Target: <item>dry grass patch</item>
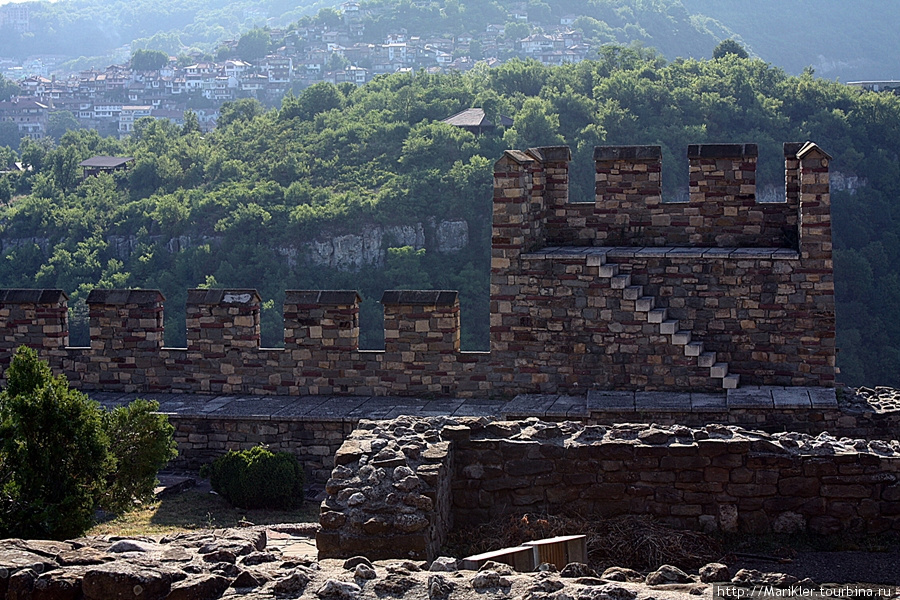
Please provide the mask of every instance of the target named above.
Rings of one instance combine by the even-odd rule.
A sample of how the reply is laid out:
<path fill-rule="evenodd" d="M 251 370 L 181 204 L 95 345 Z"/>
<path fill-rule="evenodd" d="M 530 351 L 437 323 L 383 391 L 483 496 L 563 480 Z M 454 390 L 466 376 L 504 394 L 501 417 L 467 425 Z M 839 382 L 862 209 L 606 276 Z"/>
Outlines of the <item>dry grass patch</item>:
<path fill-rule="evenodd" d="M 142 506 L 130 512 L 95 526 L 88 531 L 87 535 L 133 536 L 146 535 L 158 535 L 189 530 L 236 527 L 250 523 L 257 525 L 285 523 L 318 522 L 318 503 L 306 501 L 301 507 L 290 510 L 247 510 L 233 507 L 219 495 L 196 489 L 190 489 Z"/>

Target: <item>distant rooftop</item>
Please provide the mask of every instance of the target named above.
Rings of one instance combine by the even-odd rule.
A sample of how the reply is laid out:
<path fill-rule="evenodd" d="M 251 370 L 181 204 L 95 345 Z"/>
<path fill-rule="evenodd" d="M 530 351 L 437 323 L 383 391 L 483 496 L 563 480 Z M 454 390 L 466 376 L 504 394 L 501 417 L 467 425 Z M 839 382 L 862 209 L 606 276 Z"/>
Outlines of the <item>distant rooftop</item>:
<path fill-rule="evenodd" d="M 442 122 L 455 126 L 464 128 L 491 129 L 496 125 L 487 119 L 483 108 L 469 108 L 443 120 Z M 500 125 L 506 127 L 512 126 L 514 121 L 510 118 L 502 115 L 500 117 Z"/>
<path fill-rule="evenodd" d="M 96 156 L 79 163 L 79 166 L 90 168 L 112 168 L 123 167 L 129 162 L 133 162 L 135 158 L 128 157 Z"/>

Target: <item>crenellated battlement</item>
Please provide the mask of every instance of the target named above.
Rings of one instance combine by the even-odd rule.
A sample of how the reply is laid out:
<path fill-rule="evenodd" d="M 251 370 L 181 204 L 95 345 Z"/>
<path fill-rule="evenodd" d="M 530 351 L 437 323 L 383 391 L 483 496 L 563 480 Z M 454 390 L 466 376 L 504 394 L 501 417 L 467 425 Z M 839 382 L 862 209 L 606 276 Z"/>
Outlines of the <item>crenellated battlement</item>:
<path fill-rule="evenodd" d="M 593 202 L 568 198 L 568 170 L 570 155 L 567 147 L 539 148 L 526 151 L 508 151 L 499 163 L 495 178 L 502 192 L 494 197 L 504 211 L 522 215 L 527 222 L 524 238 L 530 247 L 552 245 L 739 247 L 798 247 L 798 214 L 805 209 L 800 202 L 801 169 L 816 169 L 812 162 L 829 157 L 813 144 L 785 143 L 785 202 L 758 202 L 756 196 L 756 168 L 758 151 L 756 144 L 691 144 L 687 150 L 690 183 L 686 202 L 665 201 L 662 189 L 662 152 L 660 146 L 600 146 L 595 149 L 595 195 Z M 524 194 L 517 198 L 514 189 L 522 189 Z"/>
<path fill-rule="evenodd" d="M 60 290 L 0 290 L 0 366 L 7 364 L 14 348 L 22 344 L 40 349 L 56 369 L 84 389 L 292 395 L 342 394 L 474 397 L 526 393 L 583 393 L 591 389 L 711 391 L 743 385 L 832 386 L 835 372 L 834 314 L 828 155 L 813 143 L 785 144 L 785 202 L 761 203 L 756 200 L 756 146 L 752 144 L 706 144 L 687 147 L 691 186 L 685 202 L 666 202 L 663 197 L 661 149 L 657 146 L 600 146 L 594 152 L 596 191 L 592 203 L 569 198 L 568 173 L 571 154 L 567 146 L 506 151 L 494 167 L 489 353 L 460 351 L 460 304 L 454 291 L 388 291 L 383 294 L 385 349 L 359 350 L 359 296 L 355 290 L 296 290 L 286 292 L 284 304 L 284 348 L 260 348 L 260 295 L 253 289 L 189 289 L 186 305 L 186 348 L 164 348 L 163 295 L 156 290 L 95 290 L 88 296 L 90 348 L 68 348 L 67 296 Z"/>

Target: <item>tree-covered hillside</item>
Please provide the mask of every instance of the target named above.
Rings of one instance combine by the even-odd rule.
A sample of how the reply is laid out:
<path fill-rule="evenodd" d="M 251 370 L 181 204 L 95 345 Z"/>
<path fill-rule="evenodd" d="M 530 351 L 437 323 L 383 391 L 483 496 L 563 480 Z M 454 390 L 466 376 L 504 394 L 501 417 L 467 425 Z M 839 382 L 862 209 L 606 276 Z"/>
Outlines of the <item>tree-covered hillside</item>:
<path fill-rule="evenodd" d="M 280 337 L 280 306 L 285 288 L 356 288 L 364 293 L 364 344 L 378 346 L 380 322 L 377 300 L 385 288 L 461 289 L 464 347 L 485 348 L 487 337 L 488 268 L 492 165 L 505 148 L 565 144 L 573 147 L 573 199 L 592 197 L 592 150 L 597 144 L 662 144 L 666 196 L 676 199 L 687 185 L 686 145 L 705 142 L 757 142 L 760 149 L 760 178 L 777 184 L 783 176 L 782 142 L 813 140 L 835 156 L 832 166 L 842 182 L 857 181 L 856 187 L 833 192 L 841 379 L 856 384 L 899 384 L 900 276 L 894 267 L 900 259 L 900 162 L 896 144 L 900 130 L 900 97 L 857 90 L 805 74 L 795 78 L 761 61 L 728 56 L 717 60 L 668 62 L 649 50 L 608 46 L 599 60 L 552 68 L 516 60 L 490 70 L 484 64 L 466 74 L 430 75 L 422 72 L 381 76 L 365 86 L 320 84 L 285 99 L 280 109 L 266 112 L 252 100 L 227 105 L 218 130 L 202 137 L 191 118 L 182 129 L 164 122 L 142 121 L 130 140 L 105 139 L 90 131 L 69 132 L 56 148 L 26 140 L 19 156 L 35 170 L 9 180 L 21 195 L 0 210 L 0 287 L 59 287 L 71 293 L 75 312 L 74 341 L 85 343 L 83 298 L 92 286 L 161 288 L 167 298 L 167 343 L 182 344 L 185 289 L 199 285 L 256 287 L 264 296 L 264 344 L 277 345 Z M 422 228 L 423 244 L 385 235 L 380 242 L 385 264 L 346 270 L 318 266 L 310 257 L 309 242 L 335 240 L 374 226 Z M 513 127 L 479 137 L 438 121 L 471 105 L 484 107 L 491 120 L 502 114 L 514 117 Z M 126 174 L 81 179 L 77 162 L 96 154 L 134 155 L 136 163 Z M 468 225 L 468 245 L 458 252 L 437 252 L 435 223 L 463 220 Z"/>
<path fill-rule="evenodd" d="M 336 32 L 353 20 L 353 34 L 339 43 L 383 43 L 387 35 L 406 31 L 408 35 L 461 41 L 459 36 L 476 36 L 474 47 L 464 43 L 461 47 L 477 60 L 484 44 L 478 38 L 490 24 L 506 29 L 501 35 L 516 41 L 532 33 L 547 32 L 563 25 L 583 34 L 584 42 L 595 48 L 604 43 L 638 43 L 658 49 L 667 59 L 709 57 L 716 43 L 732 36 L 746 44 L 753 54 L 796 75 L 809 65 L 827 79 L 855 80 L 899 78 L 894 59 L 897 53 L 900 13 L 881 0 L 837 2 L 762 0 L 749 4 L 740 0 L 438 0 L 362 0 L 356 17 L 339 12 L 344 5 L 336 0 L 304 0 L 300 4 L 276 0 L 167 0 L 126 2 L 122 0 L 44 0 L 23 3 L 30 11 L 28 30 L 18 30 L 12 23 L 0 28 L 0 57 L 23 58 L 36 55 L 64 55 L 70 58 L 96 57 L 77 63 L 85 67 L 125 46 L 162 51 L 175 55 L 192 48 L 212 54 L 227 40 L 234 40 L 255 27 L 281 28 L 291 31 L 315 18 Z"/>
<path fill-rule="evenodd" d="M 288 24 L 307 14 L 313 14 L 323 5 L 330 6 L 335 3 L 306 0 L 297 3 L 280 0 L 59 0 L 54 2 L 32 1 L 23 3 L 29 10 L 29 31 L 18 31 L 11 24 L 0 29 L 0 56 L 22 58 L 34 55 L 65 55 L 71 57 L 103 56 L 126 44 L 169 52 L 174 55 L 192 46 L 212 52 L 225 39 L 234 39 L 253 27 L 269 24 L 280 26 Z"/>

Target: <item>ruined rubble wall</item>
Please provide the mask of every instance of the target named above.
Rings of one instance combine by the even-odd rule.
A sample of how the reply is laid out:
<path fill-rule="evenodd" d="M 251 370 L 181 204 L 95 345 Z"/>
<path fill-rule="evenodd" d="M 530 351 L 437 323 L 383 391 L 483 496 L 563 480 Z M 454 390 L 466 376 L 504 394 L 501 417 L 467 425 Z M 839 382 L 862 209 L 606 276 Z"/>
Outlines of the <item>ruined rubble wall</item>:
<path fill-rule="evenodd" d="M 900 442 L 838 440 L 825 434 L 816 437 L 795 433 L 767 434 L 713 424 L 699 429 L 640 425 L 594 426 L 571 423 L 549 423 L 531 420 L 523 422 L 502 422 L 471 427 L 469 435 L 456 441 L 456 468 L 453 485 L 455 524 L 470 526 L 515 513 L 536 512 L 618 515 L 651 515 L 669 526 L 698 530 L 755 533 L 808 531 L 817 535 L 849 531 L 875 533 L 900 529 Z"/>
<path fill-rule="evenodd" d="M 321 503 L 320 529 L 316 540 L 320 558 L 344 558 L 363 554 L 372 560 L 399 557 L 430 561 L 436 557 L 451 527 L 451 504 L 452 450 L 450 441 L 442 439 L 441 432 L 444 420 L 400 417 L 391 421 L 361 421 L 358 428 L 344 443 L 335 456 L 336 465 L 326 486 L 327 498 Z"/>
<path fill-rule="evenodd" d="M 393 421 L 368 422 L 341 446 L 321 509 L 319 542 L 327 557 L 374 553 L 380 557 L 431 557 L 450 528 L 484 524 L 510 515 L 533 513 L 596 515 L 604 518 L 620 515 L 649 515 L 672 527 L 716 532 L 833 534 L 843 532 L 876 533 L 900 530 L 900 442 L 840 439 L 824 434 L 815 437 L 798 433 L 767 434 L 714 424 L 698 429 L 625 424 L 607 427 L 570 422 L 554 423 L 537 420 L 491 422 L 484 418 L 399 418 Z"/>

